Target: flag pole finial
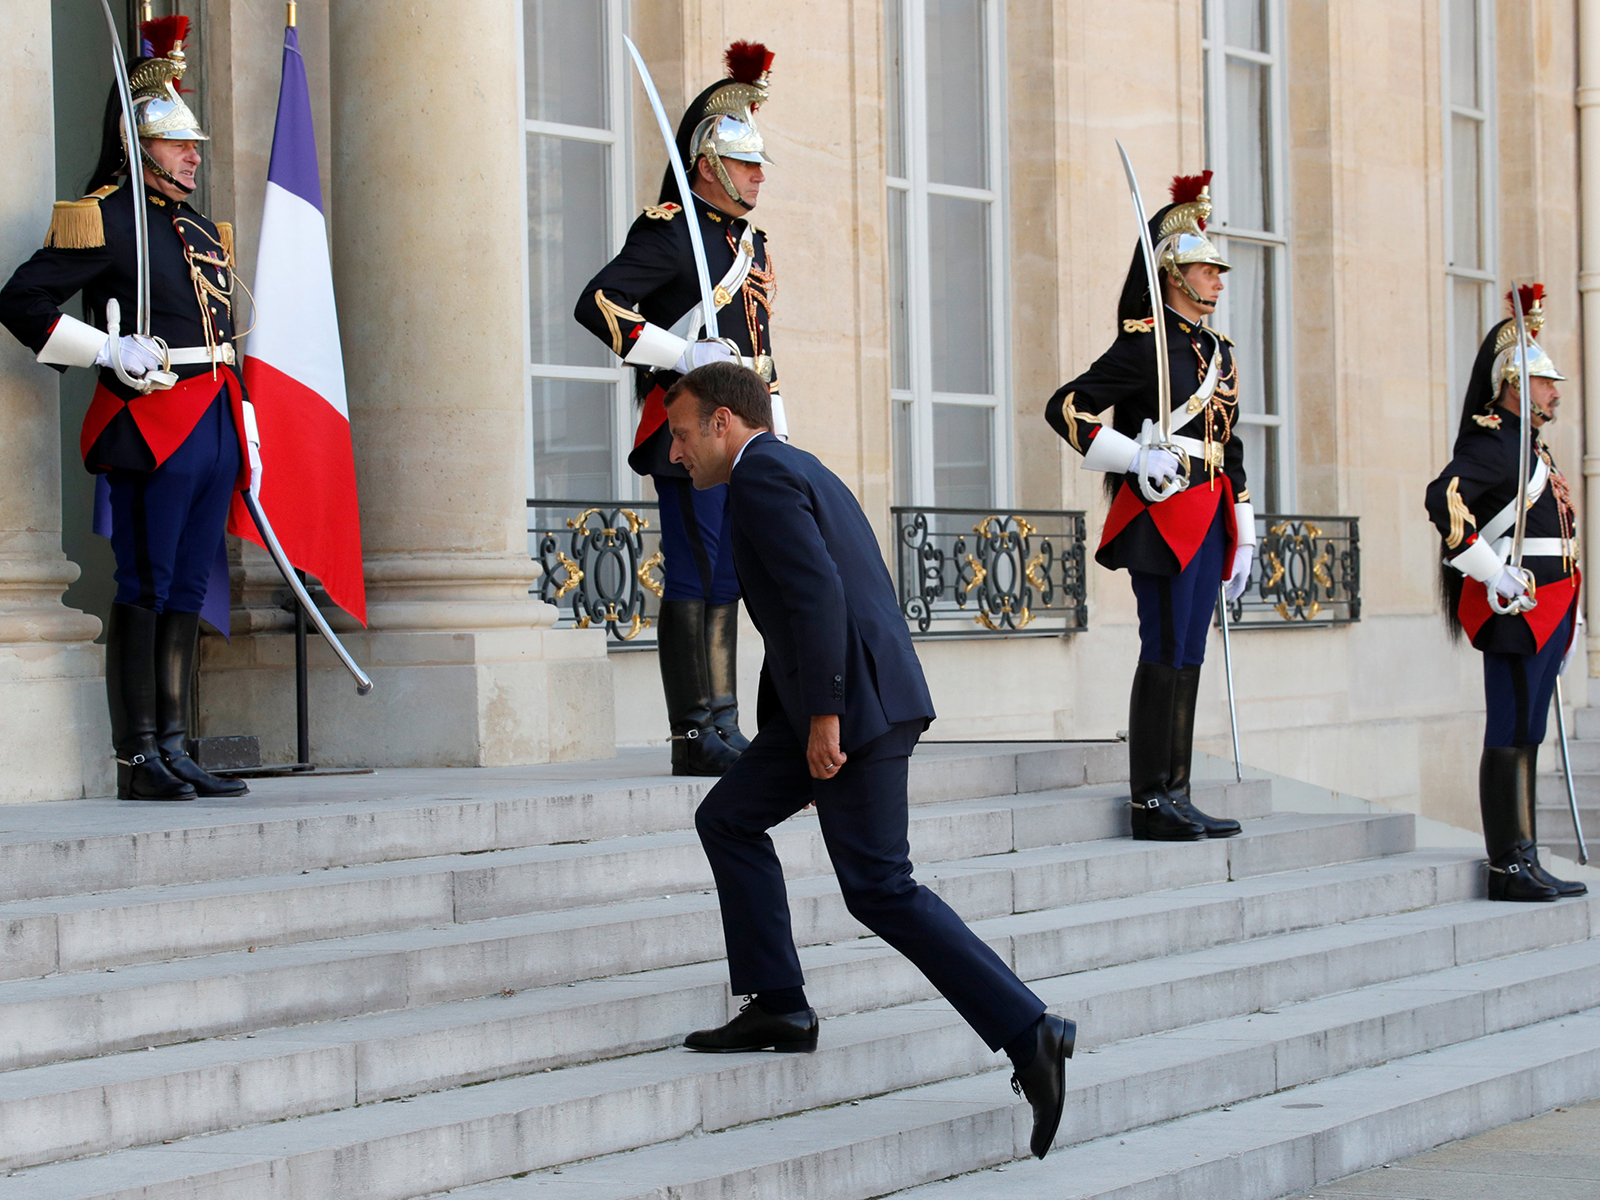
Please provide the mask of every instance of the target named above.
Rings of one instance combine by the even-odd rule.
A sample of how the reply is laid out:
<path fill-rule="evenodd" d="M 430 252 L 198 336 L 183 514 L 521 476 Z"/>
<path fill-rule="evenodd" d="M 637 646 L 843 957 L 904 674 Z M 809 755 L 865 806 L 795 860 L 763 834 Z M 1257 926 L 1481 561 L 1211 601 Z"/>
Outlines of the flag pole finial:
<path fill-rule="evenodd" d="M 296 0 L 288 0 L 287 5 L 287 24 L 290 28 L 294 28 L 297 23 L 297 5 Z"/>
<path fill-rule="evenodd" d="M 142 0 L 141 7 L 141 22 L 147 22 L 153 20 L 153 8 L 151 0 Z"/>

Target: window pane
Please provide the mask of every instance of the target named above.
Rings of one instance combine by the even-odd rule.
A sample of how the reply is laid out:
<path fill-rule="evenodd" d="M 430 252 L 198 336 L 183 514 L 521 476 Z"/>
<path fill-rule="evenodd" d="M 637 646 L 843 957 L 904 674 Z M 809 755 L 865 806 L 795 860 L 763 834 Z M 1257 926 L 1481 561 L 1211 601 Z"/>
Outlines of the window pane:
<path fill-rule="evenodd" d="M 894 401 L 892 405 L 893 468 L 895 496 L 893 503 L 900 505 L 912 505 L 915 501 L 912 468 L 915 449 L 912 438 L 910 402 Z"/>
<path fill-rule="evenodd" d="M 933 404 L 932 408 L 934 425 L 934 505 L 941 507 L 988 507 L 992 502 L 992 409 L 966 405 Z"/>
<path fill-rule="evenodd" d="M 1267 48 L 1265 44 L 1265 0 L 1225 0 L 1225 41 L 1227 45 L 1264 52 Z"/>
<path fill-rule="evenodd" d="M 991 337 L 988 226 L 989 205 L 985 202 L 934 195 L 928 196 L 930 284 L 929 295 L 932 391 L 977 394 L 991 394 Z"/>
<path fill-rule="evenodd" d="M 1279 511 L 1279 488 L 1277 471 L 1279 428 L 1252 424 L 1241 424 L 1236 431 L 1243 444 L 1246 476 L 1252 505 L 1257 513 Z"/>
<path fill-rule="evenodd" d="M 906 215 L 908 196 L 904 191 L 890 189 L 888 196 L 889 310 L 891 368 L 891 388 L 907 391 L 910 387 L 910 357 L 908 337 Z"/>
<path fill-rule="evenodd" d="M 1479 47 L 1479 0 L 1448 0 L 1449 41 L 1448 45 L 1451 99 L 1452 104 L 1470 108 L 1480 108 L 1478 51 Z"/>
<path fill-rule="evenodd" d="M 1482 267 L 1481 175 L 1480 158 L 1481 124 L 1472 118 L 1455 116 L 1451 120 L 1452 157 L 1450 187 L 1452 226 L 1451 265 L 1475 269 Z"/>
<path fill-rule="evenodd" d="M 1229 238 L 1225 255 L 1234 268 L 1226 275 L 1228 334 L 1234 339 L 1234 355 L 1238 370 L 1239 402 L 1241 413 L 1270 414 L 1278 411 L 1276 392 L 1276 338 L 1273 285 L 1273 248 Z"/>
<path fill-rule="evenodd" d="M 533 445 L 532 496 L 550 499 L 600 500 L 614 496 L 612 477 L 612 420 L 614 385 L 600 382 L 533 379 L 530 429 Z"/>
<path fill-rule="evenodd" d="M 532 362 L 603 366 L 616 365 L 608 347 L 575 322 L 571 314 L 580 289 L 609 258 L 608 146 L 540 135 L 528 136 L 529 301 Z"/>
<path fill-rule="evenodd" d="M 931 182 L 986 188 L 987 120 L 984 69 L 984 0 L 926 0 L 928 175 Z"/>
<path fill-rule="evenodd" d="M 904 37 L 902 21 L 903 0 L 885 0 L 885 76 L 886 124 L 886 160 L 887 174 L 892 177 L 902 178 L 906 175 L 903 120 L 904 82 L 902 63 Z"/>
<path fill-rule="evenodd" d="M 526 115 L 530 119 L 601 128 L 609 128 L 606 100 L 607 77 L 605 47 L 605 0 L 524 0 L 524 32 Z"/>
<path fill-rule="evenodd" d="M 1227 223 L 1247 229 L 1268 230 L 1272 228 L 1272 198 L 1269 191 L 1268 144 L 1270 121 L 1268 106 L 1267 67 L 1247 61 L 1229 58 L 1226 65 L 1226 91 L 1228 184 L 1225 198 Z"/>
<path fill-rule="evenodd" d="M 1476 354 L 1491 322 L 1489 314 L 1483 311 L 1484 302 L 1489 293 L 1488 286 L 1478 281 L 1456 278 L 1448 280 L 1451 307 L 1450 384 L 1450 410 L 1454 416 L 1450 428 L 1454 429 Z"/>

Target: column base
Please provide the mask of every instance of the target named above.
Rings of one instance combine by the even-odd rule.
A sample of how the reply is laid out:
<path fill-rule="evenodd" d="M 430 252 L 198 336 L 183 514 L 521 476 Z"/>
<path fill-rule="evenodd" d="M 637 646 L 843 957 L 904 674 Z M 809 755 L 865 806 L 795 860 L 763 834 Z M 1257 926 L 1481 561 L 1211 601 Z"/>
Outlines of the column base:
<path fill-rule="evenodd" d="M 87 641 L 61 642 L 36 641 L 0 644 L 0 712 L 6 713 L 4 736 L 0 738 L 0 804 L 61 800 L 113 795 L 116 786 L 105 686 L 104 648 Z"/>
<path fill-rule="evenodd" d="M 341 641 L 374 681 L 372 693 L 358 697 L 351 677 L 317 635 L 309 636 L 311 755 L 316 764 L 386 767 L 504 766 L 614 757 L 615 753 L 613 686 L 603 630 L 490 629 L 486 630 L 384 630 L 341 634 Z M 292 762 L 296 751 L 293 634 L 259 633 L 227 641 L 211 635 L 201 641 L 201 735 L 255 734 L 261 738 L 263 762 Z"/>

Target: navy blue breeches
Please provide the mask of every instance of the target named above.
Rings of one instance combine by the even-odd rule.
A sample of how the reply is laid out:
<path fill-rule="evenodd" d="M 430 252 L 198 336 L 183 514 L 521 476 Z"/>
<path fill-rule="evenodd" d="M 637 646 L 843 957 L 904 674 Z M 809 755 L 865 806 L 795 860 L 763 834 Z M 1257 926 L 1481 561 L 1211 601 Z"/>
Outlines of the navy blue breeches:
<path fill-rule="evenodd" d="M 116 562 L 116 602 L 157 611 L 200 612 L 224 533 L 231 499 L 241 468 L 239 442 L 224 388 L 176 452 L 152 472 L 113 470 L 108 475 L 113 521 L 111 540 Z"/>
<path fill-rule="evenodd" d="M 665 583 L 664 600 L 701 600 L 717 605 L 735 602 L 741 597 L 731 549 L 731 516 L 727 502 L 729 488 L 725 484 L 701 491 L 695 489 L 690 481 L 656 476 L 654 481 L 660 502 L 661 548 L 665 557 L 662 566 Z"/>
<path fill-rule="evenodd" d="M 1572 631 L 1573 614 L 1570 610 L 1539 652 L 1529 655 L 1484 652 L 1483 659 L 1487 717 L 1484 747 L 1541 745 L 1545 737 L 1550 707 L 1560 668 Z"/>
<path fill-rule="evenodd" d="M 1129 570 L 1137 605 L 1141 646 L 1140 661 L 1165 663 L 1175 667 L 1202 664 L 1223 570 L 1226 539 L 1225 519 L 1221 505 L 1197 553 L 1180 573 L 1173 577 Z"/>
<path fill-rule="evenodd" d="M 992 1049 L 997 1050 L 1033 1024 L 1046 1007 L 941 898 L 914 879 L 908 841 L 908 763 L 924 722 L 902 723 L 866 746 L 851 750 L 844 766 L 832 780 L 811 778 L 805 748 L 786 719 L 780 716 L 764 724 L 752 743 L 709 793 L 696 813 L 697 830 L 716 879 L 734 995 L 802 986 L 803 974 L 793 937 L 783 870 L 767 830 L 814 803 L 824 840 L 849 912 L 917 967 Z"/>

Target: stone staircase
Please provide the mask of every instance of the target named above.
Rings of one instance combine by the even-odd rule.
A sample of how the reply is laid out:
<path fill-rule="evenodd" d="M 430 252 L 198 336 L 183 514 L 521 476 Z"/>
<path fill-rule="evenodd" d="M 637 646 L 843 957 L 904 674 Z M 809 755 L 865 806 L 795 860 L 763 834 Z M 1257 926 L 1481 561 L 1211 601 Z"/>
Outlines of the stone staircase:
<path fill-rule="evenodd" d="M 1030 1113 L 1009 1091 L 1008 1070 L 902 960 L 848 917 L 811 815 L 777 829 L 811 998 L 826 1019 L 818 1054 L 699 1056 L 678 1047 L 683 1033 L 730 1016 L 718 912 L 691 815 L 707 783 L 660 777 L 660 751 L 556 767 L 261 782 L 245 804 L 119 805 L 102 800 L 0 811 L 0 1197 L 34 1200 L 400 1200 L 443 1193 L 479 1200 L 660 1200 L 1032 1196 L 1274 1198 L 1525 1115 L 1600 1094 L 1600 947 L 1591 900 L 1520 907 L 1483 902 L 1480 857 L 1467 850 L 1418 850 L 1407 814 L 1273 813 L 1271 780 L 1201 780 L 1196 801 L 1246 824 L 1232 841 L 1163 845 L 1128 841 L 1122 745 L 925 745 L 912 760 L 911 840 L 919 874 L 1081 1031 L 1057 1148 L 1043 1164 L 1026 1157 Z"/>
<path fill-rule="evenodd" d="M 1574 719 L 1568 730 L 1575 787 L 1585 837 L 1594 860 L 1600 863 L 1600 708 L 1581 708 L 1574 711 Z M 1578 850 L 1558 747 L 1551 746 L 1541 750 L 1538 786 L 1538 832 L 1541 845 L 1570 860 L 1577 859 Z"/>

